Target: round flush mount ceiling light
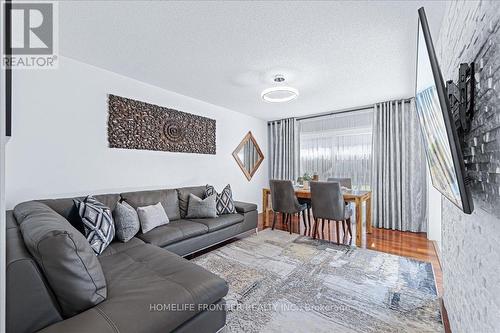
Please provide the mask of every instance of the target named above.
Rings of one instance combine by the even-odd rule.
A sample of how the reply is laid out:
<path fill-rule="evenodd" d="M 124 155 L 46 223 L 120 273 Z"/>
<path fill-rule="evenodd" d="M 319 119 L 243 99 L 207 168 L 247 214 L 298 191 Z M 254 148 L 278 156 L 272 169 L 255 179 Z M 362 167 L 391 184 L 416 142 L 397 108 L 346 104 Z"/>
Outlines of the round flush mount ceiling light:
<path fill-rule="evenodd" d="M 264 89 L 261 94 L 261 97 L 264 101 L 272 103 L 278 103 L 287 102 L 295 99 L 300 95 L 297 89 L 287 86 L 280 86 L 282 85 Z M 280 83 L 285 81 L 284 75 L 276 75 L 273 82 Z"/>

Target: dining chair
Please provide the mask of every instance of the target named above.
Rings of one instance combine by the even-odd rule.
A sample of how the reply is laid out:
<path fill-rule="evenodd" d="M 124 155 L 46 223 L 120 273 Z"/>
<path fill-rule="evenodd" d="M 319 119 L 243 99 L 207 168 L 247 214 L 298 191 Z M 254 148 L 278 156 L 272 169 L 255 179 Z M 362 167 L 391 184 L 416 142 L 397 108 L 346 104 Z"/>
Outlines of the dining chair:
<path fill-rule="evenodd" d="M 271 199 L 273 212 L 273 219 L 272 230 L 274 230 L 276 219 L 277 221 L 277 214 L 282 212 L 282 217 L 284 224 L 288 224 L 290 220 L 289 226 L 290 235 L 292 232 L 292 219 L 293 215 L 298 214 L 300 225 L 300 215 L 301 211 L 304 225 L 306 228 L 305 212 L 307 208 L 307 204 L 301 204 L 298 202 L 292 182 L 287 180 L 270 180 Z"/>
<path fill-rule="evenodd" d="M 340 183 L 336 182 L 311 182 L 311 201 L 314 220 L 313 238 L 315 238 L 318 231 L 319 220 L 322 219 L 322 227 L 324 230 L 325 220 L 327 220 L 329 225 L 331 220 L 336 222 L 337 243 L 340 243 L 339 228 L 339 222 L 346 223 L 352 238 L 351 223 L 352 210 L 349 205 L 345 205 Z"/>
<path fill-rule="evenodd" d="M 336 182 L 340 183 L 340 186 L 348 189 L 352 189 L 352 182 L 351 178 L 338 178 L 330 177 L 326 180 L 328 180 L 328 182 Z M 343 231 L 345 235 L 346 229 L 346 224 L 344 221 L 342 224 Z M 349 206 L 349 209 L 353 210 L 353 208 L 352 206 L 349 202 L 345 202 L 345 204 Z M 350 230 L 349 233 L 351 233 Z M 352 238 L 352 233 L 351 236 Z"/>
<path fill-rule="evenodd" d="M 343 187 L 350 189 L 352 189 L 352 182 L 351 178 L 338 178 L 330 177 L 326 180 L 329 182 L 335 182 L 340 183 L 340 186 Z"/>

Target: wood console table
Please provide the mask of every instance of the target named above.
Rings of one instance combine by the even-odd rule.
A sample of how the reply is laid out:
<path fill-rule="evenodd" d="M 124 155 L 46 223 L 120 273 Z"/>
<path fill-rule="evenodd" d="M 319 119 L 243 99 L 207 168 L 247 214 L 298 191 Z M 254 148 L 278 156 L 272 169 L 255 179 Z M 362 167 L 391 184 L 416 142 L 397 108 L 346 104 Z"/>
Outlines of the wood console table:
<path fill-rule="evenodd" d="M 366 233 L 372 233 L 371 216 L 371 191 L 356 191 L 352 190 L 343 192 L 345 202 L 346 201 L 355 203 L 356 227 L 356 246 L 361 247 L 362 231 L 362 206 L 363 202 L 366 202 Z M 264 215 L 263 218 L 263 223 L 264 227 L 268 226 L 269 217 L 268 213 L 273 210 L 269 207 L 270 199 L 269 201 L 270 189 L 264 187 L 263 192 L 262 206 Z M 296 189 L 295 193 L 298 198 L 304 198 L 311 199 L 311 194 L 310 190 Z"/>

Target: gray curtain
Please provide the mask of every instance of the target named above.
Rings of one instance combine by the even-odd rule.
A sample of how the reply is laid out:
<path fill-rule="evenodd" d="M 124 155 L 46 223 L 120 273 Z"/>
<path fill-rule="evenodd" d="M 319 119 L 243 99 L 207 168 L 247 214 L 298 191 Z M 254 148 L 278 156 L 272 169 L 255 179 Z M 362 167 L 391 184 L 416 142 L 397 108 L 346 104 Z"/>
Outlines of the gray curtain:
<path fill-rule="evenodd" d="M 409 101 L 393 101 L 376 104 L 374 108 L 373 131 L 372 176 L 373 206 L 373 223 L 375 227 L 397 230 L 417 232 L 425 232 L 427 228 L 427 186 L 425 153 L 422 142 L 418 120 L 413 99 Z"/>
<path fill-rule="evenodd" d="M 269 160 L 269 175 L 270 179 L 296 180 L 298 169 L 297 165 L 298 157 L 298 144 L 296 124 L 295 118 L 281 119 L 283 120 L 272 121 L 268 123 Z"/>

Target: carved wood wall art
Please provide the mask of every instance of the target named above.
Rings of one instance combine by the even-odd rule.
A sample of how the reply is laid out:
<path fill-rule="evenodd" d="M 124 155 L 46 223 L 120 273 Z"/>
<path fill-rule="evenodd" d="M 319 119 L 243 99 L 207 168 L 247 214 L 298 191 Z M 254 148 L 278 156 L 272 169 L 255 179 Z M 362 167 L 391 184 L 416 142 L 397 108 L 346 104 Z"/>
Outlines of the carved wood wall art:
<path fill-rule="evenodd" d="M 164 107 L 114 95 L 109 94 L 108 105 L 109 110 L 108 127 L 108 140 L 110 148 L 119 148 L 164 151 L 205 154 L 216 154 L 216 120 L 195 115 Z"/>

